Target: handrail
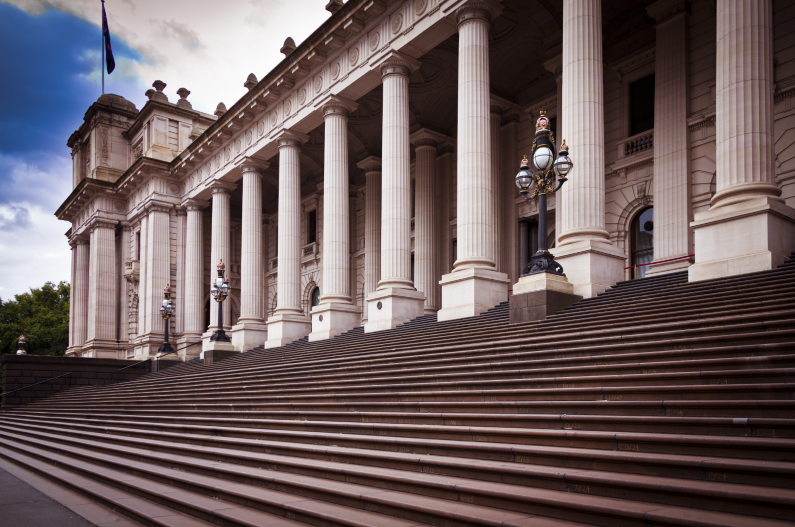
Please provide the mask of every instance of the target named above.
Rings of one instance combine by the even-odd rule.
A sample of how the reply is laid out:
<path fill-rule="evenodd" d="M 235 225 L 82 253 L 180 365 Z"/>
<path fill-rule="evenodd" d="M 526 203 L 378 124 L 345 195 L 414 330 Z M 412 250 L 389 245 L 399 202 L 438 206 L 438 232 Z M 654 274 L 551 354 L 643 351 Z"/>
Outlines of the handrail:
<path fill-rule="evenodd" d="M 9 394 L 13 393 L 41 384 L 45 383 L 52 380 L 67 376 L 72 374 L 74 372 L 68 372 L 58 376 L 38 382 L 24 387 L 9 391 L 2 393 L 0 393 L 0 397 Z"/>
<path fill-rule="evenodd" d="M 122 371 L 126 369 L 155 359 L 159 359 L 163 357 L 177 352 L 198 344 L 203 341 L 198 341 L 164 354 L 146 359 L 135 363 L 122 368 L 116 371 Z M 0 398 L 3 396 L 48 382 L 66 376 L 70 375 L 74 372 L 68 372 L 63 374 L 16 389 L 1 393 L 0 394 Z"/>
<path fill-rule="evenodd" d="M 127 366 L 120 369 L 117 371 L 121 371 L 126 369 L 143 363 L 149 361 L 159 359 L 163 357 L 177 352 L 200 343 L 202 342 L 201 340 L 183 347 L 161 355 L 155 357 L 151 357 L 138 362 Z"/>
<path fill-rule="evenodd" d="M 673 261 L 681 260 L 695 256 L 696 255 L 692 254 L 686 256 L 665 260 L 641 264 L 637 264 L 624 268 L 624 270 L 645 266 Z"/>

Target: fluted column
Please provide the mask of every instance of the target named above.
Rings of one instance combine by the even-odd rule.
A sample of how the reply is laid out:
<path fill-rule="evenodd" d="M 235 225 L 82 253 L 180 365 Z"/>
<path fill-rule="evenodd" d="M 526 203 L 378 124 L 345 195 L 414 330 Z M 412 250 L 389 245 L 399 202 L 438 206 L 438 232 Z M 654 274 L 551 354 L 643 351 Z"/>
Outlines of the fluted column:
<path fill-rule="evenodd" d="M 563 129 L 571 149 L 577 173 L 564 185 L 559 193 L 562 232 L 558 236 L 559 243 L 566 244 L 574 241 L 596 239 L 605 240 L 609 238 L 605 226 L 604 110 L 601 0 L 564 0 L 563 73 Z"/>
<path fill-rule="evenodd" d="M 489 65 L 488 42 L 490 13 L 477 2 L 457 10 L 459 42 L 458 109 L 458 170 L 458 259 L 454 269 L 473 268 L 495 269 L 494 245 L 495 219 L 492 172 Z"/>
<path fill-rule="evenodd" d="M 397 61 L 393 61 L 382 66 L 383 100 L 382 201 L 381 271 L 382 275 L 378 288 L 412 288 L 410 261 L 411 183 L 410 176 L 409 113 L 409 95 L 408 90 L 410 67 Z"/>
<path fill-rule="evenodd" d="M 519 271 L 520 275 L 524 268 L 529 262 L 531 252 L 530 231 L 530 221 L 523 219 L 518 222 L 518 234 L 519 238 L 518 243 L 518 251 Z"/>
<path fill-rule="evenodd" d="M 689 135 L 687 126 L 688 108 L 688 72 L 689 56 L 688 52 L 689 2 L 684 1 L 661 0 L 647 7 L 647 12 L 657 20 L 656 33 L 654 135 L 654 261 L 664 262 L 647 269 L 647 275 L 660 274 L 687 268 L 691 262 L 689 257 L 692 245 L 689 223 L 691 218 L 690 163 Z"/>
<path fill-rule="evenodd" d="M 552 250 L 574 288 L 574 293 L 586 297 L 595 296 L 623 278 L 625 254 L 611 243 L 605 227 L 605 198 L 603 60 L 602 55 L 602 11 L 601 0 L 563 0 L 562 100 L 562 128 L 564 137 L 555 137 L 560 145 L 565 140 L 569 146 L 574 167 L 568 181 L 556 195 L 556 218 L 560 215 L 557 247 Z"/>
<path fill-rule="evenodd" d="M 129 327 L 129 285 L 124 275 L 126 266 L 126 261 L 129 259 L 131 251 L 131 228 L 130 224 L 122 221 L 117 250 L 118 255 L 116 276 L 119 313 L 117 329 L 117 338 L 121 343 L 120 351 L 126 350 L 129 346 L 129 338 L 130 334 Z M 119 356 L 126 359 L 126 353 Z"/>
<path fill-rule="evenodd" d="M 211 280 L 215 279 L 217 265 L 222 259 L 226 267 L 226 278 L 229 279 L 231 256 L 230 218 L 230 190 L 224 186 L 217 186 L 212 189 L 211 250 L 210 267 L 212 271 Z M 223 303 L 223 321 L 224 329 L 231 329 L 231 299 L 227 298 Z M 214 300 L 211 300 L 210 313 L 210 325 L 207 331 L 211 333 L 217 329 L 218 319 L 218 310 Z"/>
<path fill-rule="evenodd" d="M 182 315 L 184 319 L 184 338 L 186 345 L 198 341 L 204 329 L 204 256 L 203 233 L 203 210 L 206 204 L 198 202 L 187 202 L 187 207 L 185 242 L 185 266 L 184 311 Z M 199 350 L 190 349 L 188 355 L 197 354 Z"/>
<path fill-rule="evenodd" d="M 88 240 L 79 238 L 74 240 L 74 279 L 70 292 L 71 301 L 74 305 L 73 313 L 71 350 L 73 355 L 82 355 L 82 348 L 87 339 L 88 304 L 89 290 L 89 267 L 90 257 Z"/>
<path fill-rule="evenodd" d="M 267 329 L 265 325 L 264 298 L 265 291 L 263 270 L 264 262 L 263 254 L 262 195 L 262 175 L 268 165 L 248 159 L 242 164 L 243 184 L 241 253 L 241 310 L 238 322 L 232 329 L 232 342 L 236 351 L 242 352 L 264 344 L 267 337 Z"/>
<path fill-rule="evenodd" d="M 441 277 L 438 273 L 437 256 L 436 214 L 438 213 L 436 206 L 436 162 L 438 144 L 446 137 L 427 129 L 422 129 L 411 135 L 411 141 L 415 146 L 415 244 L 414 248 L 415 282 L 417 290 L 426 295 L 424 309 L 425 313 L 436 313 L 440 306 L 436 285 Z"/>
<path fill-rule="evenodd" d="M 163 290 L 165 286 L 171 284 L 170 219 L 170 213 L 171 205 L 163 203 L 151 203 L 147 208 L 148 212 L 147 229 L 146 278 L 145 297 L 146 303 L 145 332 L 149 337 L 145 347 L 141 350 L 146 356 L 155 354 L 162 343 L 164 331 L 164 323 L 159 311 L 163 298 Z"/>
<path fill-rule="evenodd" d="M 92 224 L 90 235 L 88 298 L 88 307 L 86 343 L 83 348 L 84 356 L 99 358 L 117 358 L 117 304 L 116 275 L 115 222 L 98 219 Z"/>
<path fill-rule="evenodd" d="M 376 290 L 381 274 L 381 220 L 382 190 L 381 159 L 370 156 L 356 165 L 365 171 L 366 184 L 365 201 L 365 244 L 364 297 L 366 300 L 370 294 Z M 367 312 L 365 308 L 365 321 L 367 318 Z"/>
<path fill-rule="evenodd" d="M 476 315 L 507 299 L 507 275 L 497 271 L 495 260 L 497 218 L 495 204 L 498 200 L 494 184 L 495 172 L 492 162 L 492 129 L 490 111 L 489 42 L 490 19 L 499 14 L 499 3 L 472 0 L 456 10 L 459 40 L 458 78 L 457 159 L 457 260 L 454 264 L 454 271 L 442 278 L 442 308 L 439 313 L 439 320 L 447 320 Z"/>
<path fill-rule="evenodd" d="M 138 295 L 138 317 L 136 343 L 140 343 L 146 331 L 146 315 L 147 311 L 146 294 L 146 284 L 147 254 L 148 218 L 147 214 L 142 214 L 138 234 L 140 238 L 139 271 L 139 280 L 137 293 Z M 141 348 L 136 347 L 136 355 L 140 355 L 142 352 Z"/>
<path fill-rule="evenodd" d="M 490 125 L 491 175 L 492 209 L 494 218 L 492 232 L 493 248 L 493 252 L 495 263 L 495 269 L 501 271 L 505 271 L 501 257 L 502 245 L 500 223 L 499 219 L 502 208 L 501 198 L 502 194 L 502 176 L 500 168 L 500 137 L 502 112 L 500 107 L 495 105 L 490 105 Z"/>
<path fill-rule="evenodd" d="M 716 105 L 716 177 L 717 191 L 711 202 L 712 207 L 723 206 L 760 196 L 780 196 L 781 192 L 775 183 L 773 124 L 773 39 L 772 0 L 726 0 L 719 3 L 717 10 Z"/>
<path fill-rule="evenodd" d="M 261 268 L 263 264 L 262 245 L 262 167 L 251 164 L 244 164 L 242 168 L 243 172 L 243 192 L 241 262 L 241 310 L 240 321 L 249 321 L 264 322 L 262 295 L 263 291 Z"/>
<path fill-rule="evenodd" d="M 350 243 L 350 196 L 348 150 L 348 115 L 359 107 L 354 102 L 332 95 L 323 102 L 322 107 L 325 124 L 323 206 L 323 284 L 319 305 L 312 308 L 312 332 L 309 336 L 310 341 L 327 339 L 361 325 L 361 309 L 351 302 Z"/>
<path fill-rule="evenodd" d="M 277 246 L 278 250 L 277 306 L 272 317 L 268 321 L 268 339 L 265 347 L 277 347 L 306 336 L 311 330 L 310 320 L 302 314 L 300 298 L 300 251 L 301 247 L 300 230 L 301 211 L 300 196 L 300 146 L 308 140 L 308 136 L 286 129 L 276 139 L 279 146 L 279 181 Z"/>
<path fill-rule="evenodd" d="M 712 197 L 710 210 L 696 214 L 692 226 L 695 231 L 695 264 L 689 268 L 689 280 L 694 281 L 775 268 L 795 249 L 795 209 L 786 205 L 780 197 L 781 191 L 775 183 L 773 94 L 774 76 L 772 0 L 723 0 L 717 4 L 716 103 L 716 194 Z"/>
<path fill-rule="evenodd" d="M 417 61 L 397 52 L 392 52 L 379 64 L 383 87 L 382 160 L 381 255 L 381 277 L 376 291 L 368 297 L 368 322 L 365 326 L 366 332 L 388 329 L 423 314 L 424 295 L 417 292 L 411 279 L 411 192 L 409 126 L 409 73 L 420 65 Z"/>

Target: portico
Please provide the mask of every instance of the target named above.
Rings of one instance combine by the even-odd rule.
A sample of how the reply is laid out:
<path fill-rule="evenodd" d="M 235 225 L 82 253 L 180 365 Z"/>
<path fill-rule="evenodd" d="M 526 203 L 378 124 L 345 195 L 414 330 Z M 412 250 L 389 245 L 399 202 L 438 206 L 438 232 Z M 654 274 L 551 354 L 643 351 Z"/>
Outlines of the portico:
<path fill-rule="evenodd" d="M 721 3 L 716 14 L 697 2 L 661 0 L 640 6 L 618 0 L 563 0 L 560 9 L 518 0 L 347 1 L 303 44 L 281 48 L 287 59 L 260 79 L 249 74 L 244 97 L 210 115 L 193 109 L 184 90 L 176 103 L 169 102 L 158 80 L 141 112 L 108 95 L 91 107 L 94 116 L 70 140 L 75 158 L 75 193 L 59 210 L 59 217 L 72 221 L 73 295 L 69 351 L 72 355 L 150 357 L 163 340 L 157 306 L 163 286 L 169 282 L 177 305 L 172 329 L 180 346 L 209 339 L 218 322 L 208 291 L 213 269 L 223 259 L 231 288 L 222 317 L 236 351 L 332 338 L 362 325 L 365 332 L 384 331 L 426 314 L 443 321 L 478 315 L 507 299 L 539 237 L 545 237 L 578 296 L 593 297 L 648 263 L 649 275 L 688 269 L 692 281 L 773 267 L 795 246 L 795 192 L 784 167 L 795 154 L 772 140 L 795 129 L 795 119 L 775 102 L 792 99 L 788 83 L 774 93 L 775 70 L 789 80 L 789 63 L 773 65 L 772 1 L 756 0 L 748 23 L 733 18 L 740 0 Z M 538 232 L 538 205 L 521 197 L 513 181 L 522 154 L 532 151 L 534 123 L 542 109 L 552 118 L 555 138 L 568 144 L 576 164 L 560 193 L 551 201 L 548 232 Z M 736 44 L 757 70 L 734 69 L 728 49 Z M 694 27 L 715 23 L 718 40 L 703 37 Z M 718 51 L 711 65 L 692 65 L 712 47 Z M 653 206 L 655 218 L 638 228 L 638 219 Z M 742 42 L 759 27 L 765 42 Z M 105 136 L 111 142 L 107 155 L 96 149 Z M 740 94 L 757 102 L 737 106 Z M 653 249 L 640 242 L 653 233 Z M 715 74 L 692 75 L 694 66 Z M 182 358 L 198 355 L 194 345 Z"/>

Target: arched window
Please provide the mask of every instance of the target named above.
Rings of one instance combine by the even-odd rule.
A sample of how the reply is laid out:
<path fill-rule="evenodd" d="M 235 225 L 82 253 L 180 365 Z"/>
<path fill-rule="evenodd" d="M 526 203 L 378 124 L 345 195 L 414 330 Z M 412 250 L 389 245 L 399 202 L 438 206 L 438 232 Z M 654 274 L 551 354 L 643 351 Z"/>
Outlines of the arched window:
<path fill-rule="evenodd" d="M 653 218 L 653 207 L 648 207 L 637 214 L 632 223 L 631 242 L 631 265 L 636 266 L 653 261 L 653 231 L 654 227 Z M 634 267 L 634 278 L 644 278 L 650 266 Z"/>
<path fill-rule="evenodd" d="M 320 291 L 319 287 L 315 287 L 312 292 L 311 295 L 311 307 L 315 307 L 315 306 L 319 305 L 320 299 Z"/>

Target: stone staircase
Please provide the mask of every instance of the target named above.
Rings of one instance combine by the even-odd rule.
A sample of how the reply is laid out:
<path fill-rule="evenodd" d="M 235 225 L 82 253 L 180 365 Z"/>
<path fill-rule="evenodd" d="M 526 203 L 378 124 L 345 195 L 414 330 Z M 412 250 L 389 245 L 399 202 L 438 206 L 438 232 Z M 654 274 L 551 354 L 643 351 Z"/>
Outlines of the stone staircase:
<path fill-rule="evenodd" d="M 424 316 L 393 330 L 365 335 L 361 327 L 326 342 L 301 341 L 276 349 L 255 349 L 207 367 L 196 361 L 118 385 L 70 389 L 46 400 L 0 413 L 0 456 L 149 525 L 168 526 L 477 526 L 755 526 L 792 525 L 795 518 L 795 259 L 775 270 L 690 284 L 685 272 L 621 283 L 597 297 L 582 301 L 540 323 L 509 325 L 507 302 L 475 318 L 437 323 L 435 316 Z"/>

